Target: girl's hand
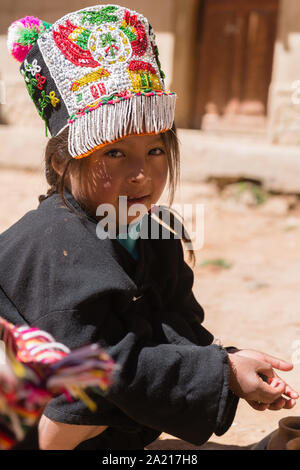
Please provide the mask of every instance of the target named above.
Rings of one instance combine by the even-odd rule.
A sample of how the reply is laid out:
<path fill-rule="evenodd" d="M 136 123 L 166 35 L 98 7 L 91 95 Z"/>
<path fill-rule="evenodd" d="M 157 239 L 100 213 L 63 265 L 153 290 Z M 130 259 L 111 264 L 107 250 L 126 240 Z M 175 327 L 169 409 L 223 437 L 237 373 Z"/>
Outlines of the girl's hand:
<path fill-rule="evenodd" d="M 290 409 L 294 407 L 300 395 L 275 374 L 272 367 L 284 371 L 288 371 L 294 368 L 292 364 L 282 360 L 254 350 L 237 350 L 233 354 L 228 354 L 231 371 L 230 378 L 230 389 L 238 396 L 245 399 L 254 409 L 261 411 L 267 409 L 274 410 L 278 410 L 283 408 Z"/>

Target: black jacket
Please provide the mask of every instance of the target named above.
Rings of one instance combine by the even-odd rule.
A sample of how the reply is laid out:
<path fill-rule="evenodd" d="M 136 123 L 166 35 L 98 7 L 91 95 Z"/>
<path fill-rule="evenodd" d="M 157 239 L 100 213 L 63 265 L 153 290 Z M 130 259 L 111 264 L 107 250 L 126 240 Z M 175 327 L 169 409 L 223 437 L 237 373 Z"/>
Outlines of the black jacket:
<path fill-rule="evenodd" d="M 56 193 L 41 203 L 37 209 L 29 212 L 0 236 L 0 315 L 16 324 L 28 324 L 45 330 L 72 349 L 93 342 L 100 343 L 121 367 L 107 396 L 91 395 L 98 405 L 97 413 L 91 413 L 81 401 L 70 403 L 62 396 L 53 399 L 44 412 L 51 419 L 69 424 L 106 425 L 121 431 L 136 432 L 141 429 L 148 434 L 143 446 L 165 432 L 197 445 L 207 441 L 213 433 L 221 435 L 231 426 L 239 399 L 228 390 L 229 370 L 227 352 L 221 347 L 212 343 L 214 337 L 201 325 L 204 316 L 202 308 L 192 294 L 193 272 L 184 261 L 181 241 L 175 238 L 151 240 L 138 239 L 139 259 L 137 263 L 116 240 L 100 240 L 96 235 L 97 221 L 92 218 L 83 218 L 69 211 Z M 71 194 L 65 191 L 66 199 L 79 212 L 84 213 Z M 143 219 L 142 227 L 151 222 L 150 215 Z"/>

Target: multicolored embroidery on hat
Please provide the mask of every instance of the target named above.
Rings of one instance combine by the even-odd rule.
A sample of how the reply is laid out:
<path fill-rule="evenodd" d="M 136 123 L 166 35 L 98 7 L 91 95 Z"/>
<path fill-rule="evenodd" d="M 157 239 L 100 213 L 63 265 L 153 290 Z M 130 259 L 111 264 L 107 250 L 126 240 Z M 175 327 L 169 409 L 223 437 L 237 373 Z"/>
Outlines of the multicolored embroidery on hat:
<path fill-rule="evenodd" d="M 10 28 L 8 43 L 10 49 L 14 56 L 23 60 L 21 70 L 29 93 L 52 135 L 56 135 L 69 125 L 69 152 L 75 158 L 81 158 L 88 155 L 101 146 L 133 134 L 150 134 L 164 132 L 173 127 L 176 95 L 166 90 L 153 29 L 143 15 L 117 5 L 99 5 L 68 14 L 53 24 L 46 27 L 34 26 L 35 45 L 31 45 L 30 49 L 25 57 L 17 53 L 12 45 L 15 41 L 13 24 Z M 41 20 L 35 19 L 30 24 L 34 24 Z"/>

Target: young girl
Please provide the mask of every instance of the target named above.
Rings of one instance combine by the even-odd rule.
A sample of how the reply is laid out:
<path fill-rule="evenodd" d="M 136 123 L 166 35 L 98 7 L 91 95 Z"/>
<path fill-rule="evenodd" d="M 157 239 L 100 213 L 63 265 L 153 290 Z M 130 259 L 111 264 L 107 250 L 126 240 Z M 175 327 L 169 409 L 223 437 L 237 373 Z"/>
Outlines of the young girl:
<path fill-rule="evenodd" d="M 117 5 L 99 5 L 67 15 L 52 25 L 28 16 L 10 26 L 8 45 L 14 56 L 22 62 L 21 69 L 29 93 L 52 135 L 46 150 L 45 171 L 50 188 L 46 196 L 41 196 L 38 208 L 28 213 L 0 236 L 0 306 L 2 315 L 15 324 L 27 323 L 47 331 L 71 349 L 93 342 L 99 343 L 120 366 L 107 396 L 93 396 L 99 407 L 94 414 L 80 401 L 68 402 L 63 395 L 53 399 L 46 408 L 39 424 L 39 444 L 41 449 L 142 449 L 165 432 L 199 446 L 213 434 L 222 435 L 231 426 L 240 396 L 256 410 L 293 408 L 299 395 L 274 373 L 274 368 L 284 371 L 292 370 L 292 364 L 252 350 L 227 349 L 213 343 L 213 335 L 202 326 L 204 313 L 193 294 L 193 272 L 184 259 L 182 242 L 173 232 L 175 218 L 171 215 L 170 230 L 159 223 L 152 210 L 168 183 L 171 204 L 178 178 L 179 154 L 174 122 L 175 94 L 165 91 L 153 30 L 144 16 Z M 116 223 L 116 236 L 104 237 L 100 226 L 108 211 L 116 215 L 108 220 Z M 139 218 L 133 215 L 133 203 L 145 207 Z M 160 228 L 159 237 L 144 236 L 149 228 Z M 141 236 L 123 238 L 124 226 Z M 122 196 L 127 198 L 125 205 L 120 203 Z"/>

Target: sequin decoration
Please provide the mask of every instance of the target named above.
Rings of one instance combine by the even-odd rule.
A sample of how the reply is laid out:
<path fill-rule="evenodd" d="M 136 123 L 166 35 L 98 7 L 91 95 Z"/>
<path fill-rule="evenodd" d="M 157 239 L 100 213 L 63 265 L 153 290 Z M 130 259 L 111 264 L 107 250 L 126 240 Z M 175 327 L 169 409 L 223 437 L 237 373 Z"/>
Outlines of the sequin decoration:
<path fill-rule="evenodd" d="M 78 91 L 80 88 L 85 86 L 91 83 L 91 82 L 95 82 L 101 79 L 102 78 L 106 78 L 110 76 L 110 74 L 107 69 L 101 68 L 100 68 L 93 72 L 85 75 L 81 78 L 72 83 L 71 88 L 72 91 Z"/>
<path fill-rule="evenodd" d="M 132 61 L 129 65 L 128 71 L 130 79 L 131 79 L 132 85 L 131 91 L 136 92 L 143 90 L 147 91 L 158 90 L 162 90 L 162 86 L 160 81 L 157 75 L 157 73 L 153 66 L 149 63 L 141 61 Z"/>
<path fill-rule="evenodd" d="M 21 70 L 22 74 L 23 74 L 27 90 L 32 100 L 34 100 L 34 94 L 36 90 L 37 82 L 37 80 L 29 74 L 27 70 Z"/>
<path fill-rule="evenodd" d="M 126 36 L 119 28 L 115 28 L 107 25 L 103 25 L 94 32 L 91 35 L 89 39 L 89 48 L 94 59 L 105 66 L 117 64 L 119 61 L 124 62 L 128 61 L 132 55 L 132 49 Z"/>
<path fill-rule="evenodd" d="M 72 35 L 76 29 L 76 26 L 72 24 L 68 19 L 65 25 L 59 25 L 59 32 L 53 31 L 53 37 L 55 42 L 57 46 L 66 58 L 76 66 L 86 67 L 90 67 L 94 68 L 100 66 L 99 62 L 95 61 L 92 56 L 89 50 L 85 50 L 74 42 L 72 39 Z"/>
<path fill-rule="evenodd" d="M 25 59 L 24 64 L 25 70 L 30 72 L 33 77 L 38 73 L 41 71 L 41 66 L 37 64 L 37 59 L 34 59 L 31 64 L 29 63 L 28 63 L 27 59 Z"/>
<path fill-rule="evenodd" d="M 43 90 L 43 87 L 46 82 L 46 80 L 47 80 L 45 76 L 43 76 L 38 73 L 37 73 L 35 77 L 36 77 L 37 83 L 37 88 L 41 90 Z"/>
<path fill-rule="evenodd" d="M 58 103 L 59 105 L 60 99 L 56 97 L 56 95 L 55 91 L 51 91 L 49 94 L 52 106 L 55 107 L 56 107 Z"/>
<path fill-rule="evenodd" d="M 157 60 L 153 50 L 149 24 L 142 15 L 116 5 L 93 7 L 69 14 L 54 24 L 50 31 L 45 33 L 38 42 L 44 60 L 51 71 L 52 76 L 57 84 L 61 95 L 71 115 L 100 99 L 123 92 L 127 93 L 151 90 L 162 90 L 163 86 Z M 140 67 L 136 68 L 140 60 Z"/>
<path fill-rule="evenodd" d="M 51 91 L 48 96 L 44 89 L 44 87 L 47 81 L 46 77 L 40 73 L 42 68 L 38 63 L 36 58 L 31 63 L 25 58 L 24 65 L 24 69 L 21 69 L 21 72 L 24 77 L 25 83 L 28 91 L 31 98 L 34 102 L 36 106 L 38 112 L 40 116 L 45 122 L 45 132 L 47 137 L 47 121 L 46 117 L 45 112 L 50 104 L 55 109 L 60 102 L 60 99 L 56 95 L 55 91 Z"/>
<path fill-rule="evenodd" d="M 125 33 L 131 42 L 131 44 L 134 55 L 139 56 L 143 56 L 147 50 L 148 44 L 147 38 L 144 27 L 142 23 L 138 18 L 137 15 L 131 15 L 127 9 L 125 13 L 121 28 Z"/>
<path fill-rule="evenodd" d="M 103 8 L 98 11 L 89 11 L 85 10 L 80 12 L 82 16 L 82 23 L 86 22 L 93 25 L 93 24 L 100 25 L 103 23 L 107 23 L 116 22 L 118 21 L 118 17 L 119 16 L 111 14 L 118 10 L 118 6 L 114 6 L 110 5 Z"/>
<path fill-rule="evenodd" d="M 156 37 L 153 29 L 150 24 L 149 27 L 149 37 L 153 55 L 154 55 L 159 71 L 162 80 L 166 79 L 165 78 L 165 74 L 162 69 L 161 67 L 161 63 L 159 57 L 159 51 L 156 42 Z"/>
<path fill-rule="evenodd" d="M 74 122 L 79 118 L 85 115 L 91 111 L 95 110 L 104 105 L 109 104 L 113 105 L 119 103 L 123 101 L 132 99 L 135 96 L 143 96 L 147 97 L 158 96 L 167 96 L 174 97 L 177 95 L 173 92 L 167 92 L 156 90 L 158 91 L 152 90 L 145 90 L 134 93 L 129 91 L 122 92 L 110 95 L 111 96 L 106 96 L 96 101 L 92 104 L 88 105 L 80 111 L 70 117 L 68 121 L 70 124 Z"/>

